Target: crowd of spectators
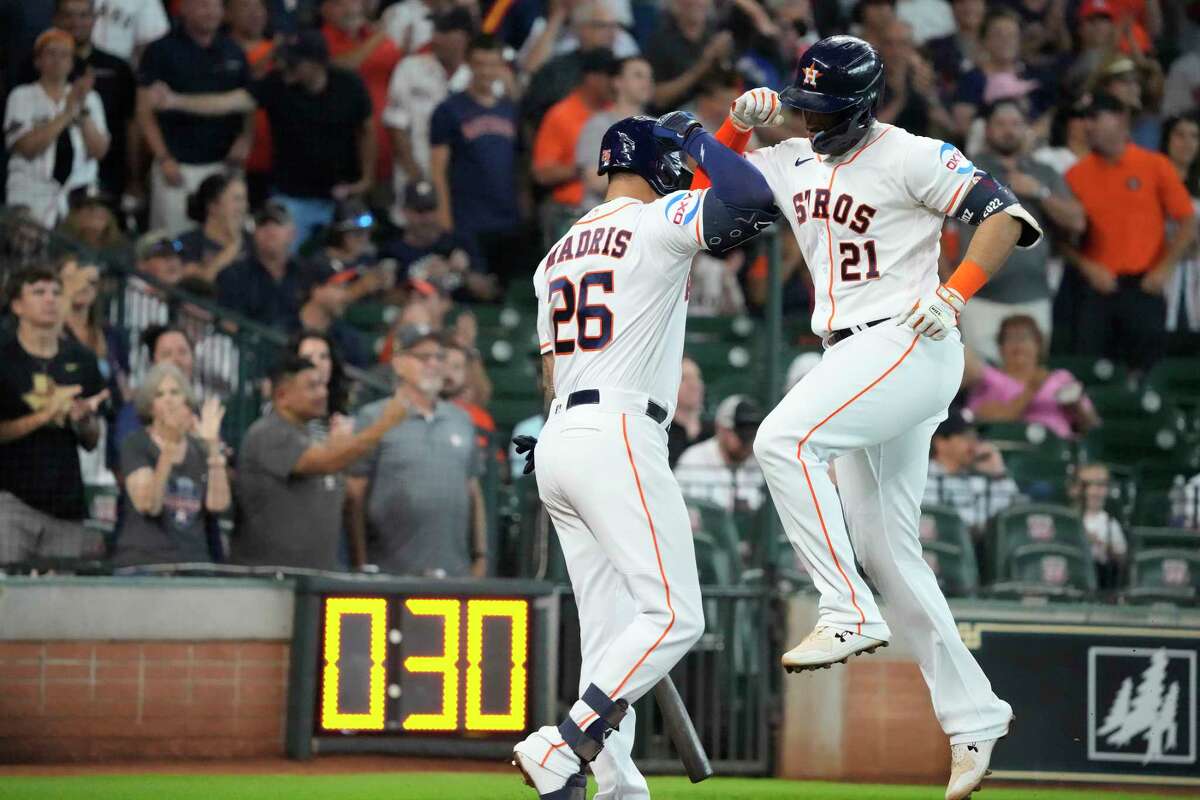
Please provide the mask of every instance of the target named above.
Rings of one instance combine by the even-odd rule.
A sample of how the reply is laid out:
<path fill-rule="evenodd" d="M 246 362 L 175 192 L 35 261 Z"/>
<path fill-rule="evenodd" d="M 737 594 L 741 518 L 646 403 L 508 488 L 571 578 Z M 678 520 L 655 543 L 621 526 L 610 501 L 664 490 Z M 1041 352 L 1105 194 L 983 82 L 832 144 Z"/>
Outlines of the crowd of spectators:
<path fill-rule="evenodd" d="M 1031 422 L 1071 442 L 1103 423 L 1078 376 L 1046 366 L 1048 355 L 1106 356 L 1137 381 L 1166 355 L 1195 354 L 1200 338 L 1200 122 L 1200 4 L 1165 0 L 539 0 L 25 0 L 1 3 L 5 215 L 31 224 L 7 226 L 0 259 L 6 286 L 0 374 L 0 561 L 101 552 L 85 526 L 84 484 L 118 486 L 117 535 L 106 544 L 117 563 L 212 560 L 449 575 L 495 572 L 498 554 L 489 553 L 480 478 L 493 458 L 512 481 L 524 480 L 489 412 L 490 389 L 469 304 L 495 302 L 526 277 L 545 246 L 604 195 L 604 180 L 594 174 L 601 135 L 619 117 L 687 107 L 714 130 L 741 90 L 788 84 L 797 56 L 819 36 L 850 31 L 877 46 L 888 72 L 879 119 L 952 142 L 1012 188 L 1049 234 L 1035 248 L 1019 251 L 968 307 L 960 323 L 969 358 L 959 404 L 934 437 L 927 500 L 958 509 L 972 529 L 1021 495 L 997 447 L 979 438 L 974 424 Z M 762 413 L 753 384 L 708 403 L 699 364 L 686 358 L 668 451 L 686 497 L 739 513 L 755 511 L 768 499 L 750 446 Z M 693 265 L 689 314 L 699 317 L 762 313 L 767 291 L 765 246 L 758 241 L 718 258 L 700 254 Z M 1103 463 L 1076 468 L 1071 487 L 1103 565 L 1121 560 L 1127 545 L 1097 497 L 1111 477 Z M 289 334 L 288 356 L 268 375 L 252 371 L 228 313 Z M 108 297 L 99 262 L 46 257 L 42 230 L 54 229 L 99 257 L 128 258 L 137 272 Z M 814 288 L 793 240 L 781 238 L 784 314 L 805 319 Z M 254 382 L 262 416 L 240 440 L 228 440 L 223 408 Z M 390 334 L 374 347 L 346 317 L 363 300 L 392 309 Z M 390 398 L 363 406 L 348 390 L 353 367 L 399 387 Z M 950 221 L 942 237 L 942 268 L 955 265 L 973 229 Z M 805 132 L 796 114 L 782 128 L 756 131 L 755 147 Z M 543 418 L 534 413 L 511 432 L 536 436 Z M 789 384 L 813 362 L 806 353 L 789 370 Z M 220 518 L 234 521 L 232 544 L 220 535 Z M 1200 494 L 1200 475 L 1178 495 Z"/>

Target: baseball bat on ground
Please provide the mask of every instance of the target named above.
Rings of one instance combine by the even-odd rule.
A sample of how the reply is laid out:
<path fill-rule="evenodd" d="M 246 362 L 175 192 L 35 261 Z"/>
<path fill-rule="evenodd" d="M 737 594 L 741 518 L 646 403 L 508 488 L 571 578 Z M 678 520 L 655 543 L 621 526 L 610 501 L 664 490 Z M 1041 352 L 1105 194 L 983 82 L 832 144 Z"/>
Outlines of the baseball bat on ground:
<path fill-rule="evenodd" d="M 663 717 L 666 729 L 679 755 L 691 782 L 698 783 L 714 775 L 710 762 L 684 703 L 670 676 L 666 675 L 654 688 L 654 695 Z"/>

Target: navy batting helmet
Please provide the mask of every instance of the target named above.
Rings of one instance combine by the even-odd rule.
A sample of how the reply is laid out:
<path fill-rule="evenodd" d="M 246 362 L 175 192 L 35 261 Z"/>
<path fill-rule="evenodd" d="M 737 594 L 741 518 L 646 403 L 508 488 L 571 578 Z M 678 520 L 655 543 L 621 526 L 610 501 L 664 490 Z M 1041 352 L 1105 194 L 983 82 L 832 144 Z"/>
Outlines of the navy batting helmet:
<path fill-rule="evenodd" d="M 680 151 L 654 135 L 655 118 L 647 116 L 634 116 L 619 121 L 610 126 L 602 139 L 597 174 L 603 175 L 618 171 L 628 171 L 643 177 L 660 196 L 691 186 L 692 173 L 686 168 Z"/>
<path fill-rule="evenodd" d="M 801 110 L 837 116 L 834 124 L 810 137 L 813 150 L 819 154 L 842 155 L 861 140 L 874 120 L 884 84 L 884 67 L 879 54 L 869 43 L 852 36 L 838 35 L 825 38 L 812 45 L 800 58 L 794 82 L 779 95 L 782 101 Z"/>

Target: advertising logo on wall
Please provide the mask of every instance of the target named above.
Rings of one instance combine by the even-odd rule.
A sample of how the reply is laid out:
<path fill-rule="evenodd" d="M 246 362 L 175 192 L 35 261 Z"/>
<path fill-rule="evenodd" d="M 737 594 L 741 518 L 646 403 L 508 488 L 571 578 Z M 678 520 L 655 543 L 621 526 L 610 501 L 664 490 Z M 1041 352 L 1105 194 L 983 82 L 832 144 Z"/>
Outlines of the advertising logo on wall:
<path fill-rule="evenodd" d="M 1196 703 L 1197 655 L 1194 650 L 1157 649 L 1093 646 L 1088 649 L 1088 684 L 1089 700 L 1088 760 L 1099 761 L 1174 764 L 1195 764 L 1197 759 L 1196 744 L 1197 707 Z"/>

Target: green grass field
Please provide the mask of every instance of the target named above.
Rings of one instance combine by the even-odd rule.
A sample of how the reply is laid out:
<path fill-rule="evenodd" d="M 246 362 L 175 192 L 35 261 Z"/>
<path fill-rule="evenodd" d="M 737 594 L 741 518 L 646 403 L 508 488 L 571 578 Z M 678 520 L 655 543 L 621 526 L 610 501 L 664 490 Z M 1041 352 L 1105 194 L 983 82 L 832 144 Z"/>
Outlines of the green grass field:
<path fill-rule="evenodd" d="M 515 775 L 470 773 L 393 773 L 302 776 L 240 775 L 106 775 L 67 777 L 0 777 L 0 799 L 17 800 L 534 800 L 534 795 Z M 685 778 L 663 777 L 650 780 L 654 800 L 898 800 L 942 800 L 942 787 L 820 783 L 751 779 L 713 779 L 693 787 Z M 1161 795 L 1099 791 L 1093 789 L 1001 788 L 985 786 L 985 791 L 975 797 L 984 800 L 1161 800 Z"/>

